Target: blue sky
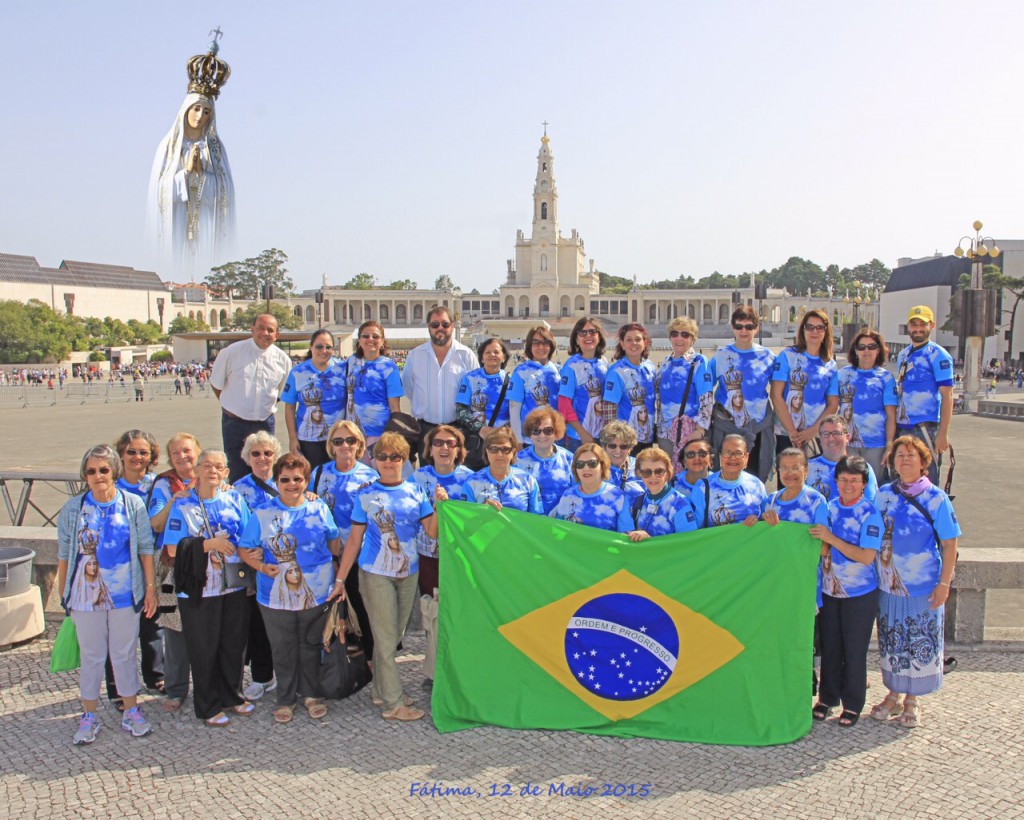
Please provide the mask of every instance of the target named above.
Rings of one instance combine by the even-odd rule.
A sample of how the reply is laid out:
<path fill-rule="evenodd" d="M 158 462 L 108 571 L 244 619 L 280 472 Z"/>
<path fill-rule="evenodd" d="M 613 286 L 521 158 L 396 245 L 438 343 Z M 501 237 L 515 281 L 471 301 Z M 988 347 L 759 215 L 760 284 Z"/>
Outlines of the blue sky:
<path fill-rule="evenodd" d="M 577 227 L 599 269 L 641 280 L 775 267 L 794 254 L 844 266 L 950 250 L 978 217 L 995 237 L 1022 238 L 1022 105 L 1024 6 L 1018 2 L 604 2 L 421 2 L 243 3 L 43 2 L 4 4 L 0 64 L 8 80 L 0 152 L 4 159 L 4 194 L 0 199 L 0 251 L 36 256 L 44 266 L 65 258 L 149 267 L 154 263 L 144 237 L 146 187 L 153 154 L 185 95 L 185 60 L 204 50 L 214 25 L 224 30 L 221 55 L 233 70 L 217 104 L 218 127 L 230 157 L 238 202 L 239 256 L 278 246 L 289 254 L 291 274 L 300 288 L 342 282 L 361 271 L 429 286 L 441 274 L 486 292 L 502 283 L 517 229 L 530 230 L 532 187 L 543 120 L 549 120 L 563 234 Z"/>

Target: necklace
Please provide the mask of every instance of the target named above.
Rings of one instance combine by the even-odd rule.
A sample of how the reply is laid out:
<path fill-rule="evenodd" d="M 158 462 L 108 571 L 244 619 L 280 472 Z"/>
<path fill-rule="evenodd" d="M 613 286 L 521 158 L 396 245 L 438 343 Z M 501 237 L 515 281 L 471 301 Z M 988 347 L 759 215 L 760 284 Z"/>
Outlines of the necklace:
<path fill-rule="evenodd" d="M 198 227 L 200 207 L 206 180 L 205 174 L 201 171 L 188 174 L 187 189 L 187 237 L 188 241 L 195 241 L 198 231 Z"/>

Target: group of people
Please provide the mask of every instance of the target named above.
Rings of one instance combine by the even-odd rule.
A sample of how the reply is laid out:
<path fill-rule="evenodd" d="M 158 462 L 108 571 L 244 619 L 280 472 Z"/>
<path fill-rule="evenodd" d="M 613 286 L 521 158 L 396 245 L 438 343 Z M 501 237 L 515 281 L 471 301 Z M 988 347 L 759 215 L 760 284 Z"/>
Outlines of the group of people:
<path fill-rule="evenodd" d="M 152 435 L 136 429 L 86 452 L 80 470 L 88 492 L 68 502 L 59 518 L 60 586 L 82 646 L 81 695 L 84 713 L 74 742 L 91 743 L 99 726 L 95 710 L 104 663 L 125 713 L 123 727 L 137 736 L 152 730 L 137 704 L 136 646 L 142 639 L 145 683 L 163 689 L 167 711 L 180 709 L 192 675 L 195 715 L 214 727 L 251 713 L 262 695 L 276 690 L 275 721 L 289 723 L 299 702 L 315 720 L 328 712 L 317 691 L 321 631 L 334 601 L 349 600 L 373 666 L 372 700 L 386 720 L 415 721 L 424 715 L 403 688 L 395 653 L 418 597 L 427 633 L 426 685 L 430 685 L 437 636 L 438 502 L 454 499 L 529 512 L 626 534 L 632 542 L 721 525 L 787 521 L 805 524 L 822 543 L 819 592 L 822 669 L 817 718 L 842 704 L 841 726 L 854 725 L 864 707 L 867 642 L 877 615 L 887 697 L 871 714 L 917 725 L 918 697 L 939 687 L 942 670 L 942 608 L 951 582 L 959 530 L 948 499 L 928 476 L 948 443 L 952 360 L 927 339 L 933 325 L 928 308 L 914 308 L 909 324 L 913 345 L 900 353 L 898 380 L 883 368 L 889 352 L 880 334 L 865 328 L 849 344 L 849 367 L 837 368 L 828 316 L 817 310 L 803 314 L 794 346 L 775 356 L 755 343 L 757 312 L 741 305 L 731 317 L 735 340 L 707 358 L 693 351 L 699 329 L 692 319 L 676 318 L 668 326 L 672 352 L 657 368 L 650 360 L 651 338 L 642 324 L 619 327 L 611 363 L 604 357 L 609 341 L 597 319 L 581 318 L 571 331 L 567 361 L 556 364 L 557 342 L 545 325 L 528 332 L 523 362 L 506 375 L 509 351 L 501 339 L 487 339 L 475 352 L 455 340 L 450 310 L 437 306 L 428 313 L 429 341 L 409 353 L 402 371 L 389 356 L 383 327 L 371 320 L 358 328 L 356 353 L 341 360 L 329 330 L 314 332 L 306 359 L 295 367 L 278 347 L 274 317 L 258 316 L 251 338 L 227 347 L 215 361 L 210 381 L 221 402 L 224 450 L 203 449 L 193 435 L 179 432 L 166 445 L 169 469 L 155 476 L 160 450 Z M 274 408 L 284 401 L 288 447 L 274 436 Z M 148 644 L 150 662 L 162 648 L 162 680 L 146 670 Z M 780 490 L 770 495 L 764 483 L 777 467 Z M 244 664 L 251 665 L 252 683 L 242 692 Z M 403 395 L 412 405 L 411 419 L 399 410 Z M 893 481 L 877 488 L 886 469 Z"/>

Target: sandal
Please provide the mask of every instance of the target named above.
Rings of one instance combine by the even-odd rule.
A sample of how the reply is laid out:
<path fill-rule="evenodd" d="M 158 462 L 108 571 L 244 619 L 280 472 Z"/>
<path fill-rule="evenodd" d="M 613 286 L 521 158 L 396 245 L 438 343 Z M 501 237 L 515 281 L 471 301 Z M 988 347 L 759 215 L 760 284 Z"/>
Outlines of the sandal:
<path fill-rule="evenodd" d="M 212 727 L 216 727 L 220 728 L 225 727 L 230 724 L 230 718 L 222 712 L 220 712 L 215 715 L 204 720 L 205 725 Z"/>
<path fill-rule="evenodd" d="M 850 728 L 856 725 L 859 720 L 860 714 L 849 710 L 844 710 L 840 716 L 838 722 L 841 727 L 846 728 Z"/>
<path fill-rule="evenodd" d="M 894 693 L 889 693 L 882 701 L 871 709 L 870 715 L 874 720 L 884 721 L 890 718 L 898 717 L 902 714 L 904 709 L 903 705 L 900 701 L 899 695 Z"/>
<path fill-rule="evenodd" d="M 111 701 L 115 709 L 120 713 L 124 713 L 126 709 L 123 699 L 118 698 Z"/>
<path fill-rule="evenodd" d="M 232 710 L 236 715 L 243 716 L 249 716 L 254 712 L 256 707 L 253 703 L 246 701 L 242 703 L 234 706 Z"/>
<path fill-rule="evenodd" d="M 918 699 L 908 697 L 904 699 L 903 708 L 903 714 L 899 717 L 898 722 L 901 727 L 908 728 L 914 728 L 920 726 L 920 707 Z"/>
<path fill-rule="evenodd" d="M 276 722 L 280 724 L 284 724 L 288 723 L 292 720 L 294 711 L 294 706 L 280 706 L 273 712 L 273 716 Z"/>
<path fill-rule="evenodd" d="M 402 699 L 405 706 L 412 706 L 415 701 L 408 695 L 404 694 Z M 383 699 L 377 697 L 373 697 L 372 700 L 373 705 L 377 707 L 381 707 L 384 703 Z"/>
<path fill-rule="evenodd" d="M 423 710 L 405 705 L 400 705 L 390 710 L 382 712 L 382 716 L 385 720 L 400 721 L 414 721 L 423 718 L 425 714 Z"/>
<path fill-rule="evenodd" d="M 825 721 L 836 707 L 827 705 L 818 701 L 812 709 L 812 718 L 817 721 Z"/>
<path fill-rule="evenodd" d="M 318 719 L 322 718 L 326 715 L 328 710 L 326 705 L 322 700 L 314 698 L 305 698 L 304 705 L 311 719 Z"/>
<path fill-rule="evenodd" d="M 179 698 L 169 698 L 163 702 L 163 711 L 169 713 L 174 713 L 178 711 L 182 705 L 183 699 Z"/>

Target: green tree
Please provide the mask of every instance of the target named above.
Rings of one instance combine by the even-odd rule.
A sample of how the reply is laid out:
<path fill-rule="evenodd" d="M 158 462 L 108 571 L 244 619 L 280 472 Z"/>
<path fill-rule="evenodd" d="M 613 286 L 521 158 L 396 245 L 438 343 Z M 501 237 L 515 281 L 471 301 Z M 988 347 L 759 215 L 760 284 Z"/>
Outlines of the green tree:
<path fill-rule="evenodd" d="M 881 289 L 885 287 L 891 275 L 891 269 L 876 258 L 850 269 L 843 269 L 841 275 L 844 280 L 843 285 L 849 287 L 853 287 L 852 283 L 859 280 L 863 286 Z"/>
<path fill-rule="evenodd" d="M 625 277 L 616 276 L 599 271 L 599 290 L 601 294 L 624 294 L 629 292 L 633 286 L 633 280 Z"/>
<path fill-rule="evenodd" d="M 173 353 L 168 350 L 161 350 L 153 353 L 150 357 L 150 361 L 159 363 L 162 362 L 169 362 L 173 361 Z"/>
<path fill-rule="evenodd" d="M 442 274 L 435 279 L 434 288 L 436 290 L 455 290 L 456 286 L 450 276 L 446 274 Z"/>
<path fill-rule="evenodd" d="M 816 263 L 793 255 L 782 265 L 769 271 L 765 275 L 765 280 L 769 287 L 780 288 L 785 288 L 794 294 L 804 294 L 809 289 L 814 293 L 825 292 L 826 286 L 825 271 Z"/>
<path fill-rule="evenodd" d="M 371 290 L 377 287 L 376 278 L 371 274 L 363 272 L 358 274 L 346 282 L 342 287 L 344 289 L 367 290 Z"/>
<path fill-rule="evenodd" d="M 0 360 L 12 363 L 32 363 L 55 362 L 67 357 L 71 350 L 66 318 L 53 312 L 49 305 L 34 299 L 25 304 L 15 301 L 0 301 Z"/>
<path fill-rule="evenodd" d="M 384 289 L 395 290 L 413 290 L 417 289 L 417 284 L 415 281 L 408 279 L 404 279 L 391 282 L 391 283 L 384 287 Z"/>
<path fill-rule="evenodd" d="M 209 325 L 203 320 L 190 318 L 186 316 L 181 316 L 172 320 L 168 328 L 168 335 L 171 336 L 191 332 L 205 332 L 210 330 Z"/>
<path fill-rule="evenodd" d="M 131 343 L 139 345 L 145 345 L 156 344 L 162 338 L 163 334 L 158 324 L 152 320 L 142 322 L 132 319 L 128 321 L 127 326 L 131 335 Z"/>
<path fill-rule="evenodd" d="M 263 284 L 269 284 L 275 288 L 275 297 L 283 297 L 293 294 L 294 284 L 285 267 L 288 257 L 282 250 L 272 248 L 263 251 L 256 257 L 251 257 L 241 261 L 232 262 L 213 268 L 204 281 L 207 286 L 225 292 L 229 290 L 236 299 L 256 299 L 261 298 Z"/>
<path fill-rule="evenodd" d="M 250 305 L 240 313 L 236 314 L 231 321 L 231 328 L 237 330 L 250 330 L 255 322 L 257 317 L 268 312 L 266 302 L 260 301 Z M 276 318 L 280 329 L 293 330 L 301 328 L 303 323 L 303 319 L 295 315 L 285 304 L 271 301 L 269 313 Z"/>

